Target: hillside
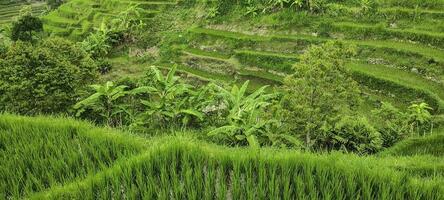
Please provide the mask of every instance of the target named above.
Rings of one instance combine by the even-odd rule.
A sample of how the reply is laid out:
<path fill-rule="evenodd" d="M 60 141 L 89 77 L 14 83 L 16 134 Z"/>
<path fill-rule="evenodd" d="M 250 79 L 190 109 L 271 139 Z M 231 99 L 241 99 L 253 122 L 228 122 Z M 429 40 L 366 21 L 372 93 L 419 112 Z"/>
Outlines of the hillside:
<path fill-rule="evenodd" d="M 0 199 L 281 199 L 410 199 L 439 200 L 444 198 L 444 0 L 118 0 L 0 0 Z"/>
<path fill-rule="evenodd" d="M 353 1 L 346 1 L 342 3 L 330 3 L 325 6 L 325 14 L 314 14 L 304 11 L 293 11 L 289 9 L 263 14 L 251 14 L 245 10 L 245 6 L 238 2 L 231 5 L 223 1 L 216 3 L 157 1 L 103 1 L 72 0 L 43 18 L 45 22 L 45 29 L 49 32 L 76 39 L 86 35 L 105 20 L 114 16 L 129 6 L 140 7 L 140 19 L 153 28 L 153 35 L 162 34 L 160 43 L 130 48 L 138 50 L 165 48 L 164 44 L 169 43 L 167 49 L 161 49 L 169 52 L 156 59 L 156 63 L 168 66 L 171 60 L 180 65 L 180 70 L 204 79 L 242 82 L 249 79 L 256 87 L 266 84 L 279 85 L 285 75 L 292 72 L 291 68 L 301 54 L 310 46 L 332 40 L 338 40 L 358 46 L 358 56 L 349 62 L 348 67 L 353 73 L 356 80 L 363 86 L 368 97 L 368 104 L 373 104 L 379 100 L 390 101 L 400 106 L 404 106 L 412 101 L 421 99 L 432 105 L 436 113 L 441 113 L 444 108 L 444 39 L 442 23 L 444 12 L 440 11 L 443 2 L 425 3 L 416 7 L 416 2 L 406 2 L 402 4 L 383 0 L 372 18 L 369 13 L 363 13 L 362 7 Z M 123 74 L 136 75 L 142 71 L 142 66 L 131 59 L 118 57 L 114 58 L 115 70 L 110 76 L 114 78 Z M 216 17 L 207 17 L 212 12 L 217 13 Z M 207 14 L 201 11 L 207 9 Z"/>
<path fill-rule="evenodd" d="M 41 15 L 39 14 L 43 13 L 46 8 L 46 4 L 44 2 L 38 1 L 31 1 L 27 2 L 23 1 L 2 0 L 1 2 L 0 0 L 0 26 L 5 25 L 13 21 L 14 17 L 18 16 L 20 12 L 20 10 L 26 6 L 31 6 L 32 9 L 32 13 L 36 15 Z"/>
<path fill-rule="evenodd" d="M 444 192 L 441 179 L 444 174 L 444 163 L 439 159 L 431 159 L 427 157 L 407 157 L 403 158 L 389 157 L 382 158 L 372 157 L 361 157 L 338 153 L 322 155 L 283 150 L 263 149 L 259 152 L 241 148 L 227 148 L 199 141 L 186 136 L 170 136 L 154 138 L 148 140 L 105 129 L 96 128 L 89 124 L 63 118 L 33 117 L 22 117 L 4 114 L 0 116 L 1 158 L 9 161 L 0 164 L 2 170 L 0 182 L 2 198 L 19 197 L 27 197 L 31 199 L 81 199 L 129 197 L 133 199 L 156 198 L 164 199 L 175 198 L 194 199 L 198 197 L 207 197 L 211 199 L 225 199 L 230 197 L 238 199 L 277 198 L 352 198 L 359 196 L 363 199 L 385 199 L 389 197 L 416 199 L 441 199 Z M 347 185 L 347 189 L 336 185 Z M 258 191 L 253 188 L 265 188 Z"/>

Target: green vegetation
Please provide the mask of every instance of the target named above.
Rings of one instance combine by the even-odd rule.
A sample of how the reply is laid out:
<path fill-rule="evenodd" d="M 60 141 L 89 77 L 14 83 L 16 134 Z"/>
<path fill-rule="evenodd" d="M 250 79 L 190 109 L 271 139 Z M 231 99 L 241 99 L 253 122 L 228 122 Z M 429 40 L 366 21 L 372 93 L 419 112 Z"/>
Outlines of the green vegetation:
<path fill-rule="evenodd" d="M 54 186 L 71 182 L 94 174 L 113 165 L 113 163 L 140 152 L 144 148 L 143 143 L 133 139 L 129 139 L 117 133 L 111 134 L 109 130 L 95 128 L 90 125 L 72 120 L 66 119 L 51 119 L 43 117 L 27 118 L 10 115 L 2 114 L 0 118 L 0 157 L 2 160 L 0 174 L 0 196 L 2 199 L 17 198 L 30 195 L 34 192 L 38 192 Z"/>
<path fill-rule="evenodd" d="M 425 137 L 416 137 L 405 140 L 397 144 L 391 148 L 381 153 L 382 155 L 401 156 L 425 155 L 431 155 L 441 157 L 443 156 L 443 150 L 444 136 L 441 132 L 441 134 L 429 135 Z"/>
<path fill-rule="evenodd" d="M 220 0 L 68 0 L 0 0 L 0 114 L 0 147 L 0 190 L 0 199 L 444 199 L 444 168 L 442 138 L 444 127 L 444 0 L 250 0 L 246 1 Z M 93 124 L 75 120 L 88 120 Z"/>
<path fill-rule="evenodd" d="M 85 84 L 92 83 L 97 75 L 96 67 L 93 60 L 86 53 L 75 46 L 72 42 L 59 38 L 49 38 L 37 44 L 19 41 L 13 44 L 5 54 L 0 55 L 0 93 L 2 93 L 0 100 L 0 110 L 14 112 L 23 114 L 56 113 L 64 112 L 68 111 L 80 96 Z"/>
<path fill-rule="evenodd" d="M 33 15 L 38 15 L 42 14 L 45 10 L 45 2 L 43 1 L 32 1 L 10 0 L 3 0 L 1 1 L 0 2 L 0 27 L 4 26 L 13 21 L 14 21 L 14 18 L 20 15 L 22 9 L 27 8 L 29 8 Z"/>
<path fill-rule="evenodd" d="M 20 193 L 8 189 L 13 186 L 2 181 L 2 188 L 7 189 L 2 195 L 35 199 L 81 198 L 86 199 L 115 197 L 140 198 L 195 198 L 204 197 L 220 199 L 230 197 L 245 199 L 268 198 L 340 198 L 351 199 L 358 196 L 364 199 L 388 199 L 392 197 L 420 199 L 442 199 L 442 168 L 444 163 L 440 160 L 424 157 L 408 157 L 404 158 L 390 157 L 360 157 L 355 155 L 338 153 L 322 155 L 298 152 L 293 150 L 226 148 L 194 140 L 187 136 L 169 136 L 149 139 L 144 139 L 105 129 L 95 128 L 86 123 L 62 118 L 57 119 L 44 117 L 30 118 L 4 114 L 0 116 L 1 137 L 9 140 L 2 140 L 1 158 L 11 157 L 18 158 L 36 155 L 36 151 L 52 153 L 48 156 L 37 159 L 23 159 L 2 163 L 2 170 L 25 171 L 33 171 L 28 182 L 38 186 Z M 63 174 L 65 178 L 54 180 L 49 177 Z M 60 170 L 66 165 L 60 163 L 70 163 L 69 169 L 74 171 Z M 32 145 L 22 146 L 32 139 Z M 28 166 L 16 163 L 31 162 Z M 43 174 L 39 174 L 39 168 L 45 169 Z M 51 179 L 53 184 L 45 185 Z M 45 140 L 46 145 L 38 141 Z M 431 173 L 427 167 L 433 167 Z M 335 187 L 342 184 L 347 187 Z M 15 149 L 21 147 L 19 153 Z M 53 166 L 48 172 L 48 166 Z M 14 173 L 7 176 L 11 178 Z"/>

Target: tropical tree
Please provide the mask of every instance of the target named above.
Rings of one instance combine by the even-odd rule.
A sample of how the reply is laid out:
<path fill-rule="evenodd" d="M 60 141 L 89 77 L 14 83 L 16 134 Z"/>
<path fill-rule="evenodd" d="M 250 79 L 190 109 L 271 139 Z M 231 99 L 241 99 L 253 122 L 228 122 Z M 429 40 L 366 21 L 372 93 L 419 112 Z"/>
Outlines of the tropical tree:
<path fill-rule="evenodd" d="M 320 46 L 314 46 L 301 56 L 300 62 L 294 66 L 294 74 L 286 77 L 283 88 L 284 94 L 282 105 L 288 115 L 285 122 L 294 125 L 292 132 L 300 133 L 305 142 L 306 148 L 310 149 L 316 142 L 311 140 L 317 138 L 315 134 L 320 134 L 328 130 L 332 130 L 336 122 L 340 120 L 341 115 L 346 115 L 357 107 L 360 101 L 360 91 L 356 82 L 348 75 L 348 71 L 344 66 L 343 59 L 354 54 L 354 48 L 338 42 L 329 42 Z"/>
<path fill-rule="evenodd" d="M 264 109 L 270 105 L 270 100 L 275 96 L 272 94 L 265 94 L 266 85 L 249 95 L 246 92 L 249 82 L 247 80 L 240 88 L 235 85 L 229 91 L 219 86 L 217 86 L 221 96 L 229 112 L 226 118 L 226 125 L 216 128 L 208 133 L 209 136 L 221 135 L 222 134 L 236 143 L 241 142 L 248 142 L 249 145 L 256 148 L 260 146 L 259 138 L 264 137 L 267 132 L 266 126 L 274 121 L 263 118 Z"/>
<path fill-rule="evenodd" d="M 203 114 L 197 109 L 193 103 L 193 96 L 197 95 L 196 91 L 194 91 L 192 86 L 179 81 L 179 77 L 175 76 L 177 66 L 174 66 L 165 77 L 162 72 L 155 67 L 151 67 L 147 74 L 145 85 L 132 90 L 132 95 L 146 95 L 144 100 L 140 100 L 144 107 L 137 123 L 139 125 L 146 125 L 151 126 L 156 125 L 162 128 L 166 128 L 172 125 L 176 125 L 180 123 L 183 127 L 187 126 L 192 119 L 203 120 Z"/>
<path fill-rule="evenodd" d="M 79 116 L 88 109 L 92 109 L 95 112 L 99 113 L 99 115 L 103 117 L 105 121 L 108 126 L 113 126 L 117 125 L 117 121 L 114 117 L 119 114 L 121 114 L 124 110 L 122 105 L 118 101 L 130 93 L 126 90 L 127 86 L 121 85 L 117 86 L 112 82 L 108 81 L 103 85 L 91 85 L 95 92 L 94 94 L 83 100 L 77 103 L 74 107 L 77 111 L 77 116 Z"/>
<path fill-rule="evenodd" d="M 139 30 L 145 25 L 140 19 L 141 14 L 140 13 L 144 10 L 140 8 L 138 4 L 133 4 L 129 6 L 123 11 L 118 14 L 117 17 L 112 20 L 111 21 L 111 29 L 113 29 L 117 31 L 120 31 L 127 32 L 127 34 L 131 34 L 134 31 Z"/>

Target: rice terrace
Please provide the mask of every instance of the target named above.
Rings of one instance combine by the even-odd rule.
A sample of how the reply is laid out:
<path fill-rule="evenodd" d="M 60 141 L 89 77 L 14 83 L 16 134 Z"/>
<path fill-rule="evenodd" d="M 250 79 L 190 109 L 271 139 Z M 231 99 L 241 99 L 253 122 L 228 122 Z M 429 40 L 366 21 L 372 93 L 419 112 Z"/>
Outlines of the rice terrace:
<path fill-rule="evenodd" d="M 31 199 L 184 199 L 292 199 L 444 200 L 444 0 L 0 0 L 0 200 Z"/>

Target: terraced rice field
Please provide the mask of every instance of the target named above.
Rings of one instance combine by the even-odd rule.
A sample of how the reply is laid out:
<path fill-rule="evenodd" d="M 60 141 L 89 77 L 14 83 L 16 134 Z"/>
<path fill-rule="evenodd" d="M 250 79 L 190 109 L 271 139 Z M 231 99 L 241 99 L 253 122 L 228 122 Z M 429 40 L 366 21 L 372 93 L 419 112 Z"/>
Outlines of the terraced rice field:
<path fill-rule="evenodd" d="M 407 105 L 413 101 L 424 100 L 434 107 L 434 113 L 442 113 L 444 109 L 444 41 L 444 11 L 440 10 L 441 4 L 428 7 L 418 7 L 395 3 L 382 4 L 376 17 L 372 20 L 360 15 L 353 5 L 337 4 L 347 11 L 340 16 L 325 16 L 307 15 L 303 25 L 284 24 L 278 15 L 244 20 L 227 18 L 223 23 L 217 23 L 195 27 L 188 29 L 186 34 L 187 42 L 177 45 L 182 55 L 176 62 L 189 71 L 197 70 L 208 76 L 231 77 L 241 80 L 251 78 L 253 83 L 257 85 L 274 83 L 278 84 L 286 74 L 291 73 L 292 66 L 298 61 L 298 57 L 311 45 L 333 40 L 338 40 L 358 46 L 358 56 L 348 62 L 348 67 L 370 96 L 387 96 L 396 104 Z M 322 26 L 328 26 L 328 31 L 323 33 Z M 391 22 L 387 23 L 382 22 L 375 24 L 375 20 Z M 371 99 L 377 101 L 383 99 Z"/>
<path fill-rule="evenodd" d="M 20 2 L 11 2 L 7 1 L 7 2 L 0 1 L 0 26 L 7 24 L 13 21 L 14 17 L 18 16 L 20 12 L 21 9 L 26 6 L 31 6 L 32 8 L 32 13 L 35 15 L 39 15 L 44 12 L 46 8 L 46 4 L 41 2 L 22 3 Z"/>
<path fill-rule="evenodd" d="M 419 139 L 415 138 L 379 156 L 360 156 L 340 153 L 326 154 L 304 153 L 292 150 L 228 148 L 195 140 L 186 136 L 166 136 L 147 139 L 108 129 L 98 128 L 86 123 L 64 118 L 36 117 L 24 117 L 0 114 L 0 157 L 7 162 L 0 162 L 0 198 L 5 199 L 143 199 L 330 199 L 412 199 L 442 199 L 444 192 L 443 184 L 444 168 L 443 160 L 439 156 L 443 152 L 438 148 L 429 148 L 431 140 L 437 147 L 443 143 L 441 135 L 432 136 Z M 408 156 L 400 157 L 396 154 L 407 149 Z M 409 145 L 415 143 L 416 150 Z"/>
<path fill-rule="evenodd" d="M 356 45 L 359 50 L 358 56 L 349 62 L 348 66 L 370 97 L 369 103 L 381 100 L 378 96 L 385 96 L 397 105 L 406 105 L 415 100 L 424 100 L 434 107 L 435 113 L 442 113 L 444 109 L 444 36 L 444 12 L 441 8 L 442 2 L 418 4 L 414 2 L 400 2 L 382 1 L 377 13 L 371 19 L 362 15 L 356 5 L 332 3 L 330 7 L 339 7 L 340 13 L 336 15 L 325 15 L 297 14 L 305 17 L 304 23 L 298 25 L 296 19 L 279 19 L 288 15 L 272 14 L 265 17 L 238 19 L 227 18 L 223 23 L 218 22 L 190 27 L 183 32 L 186 42 L 176 44 L 173 49 L 182 55 L 173 61 L 178 64 L 180 70 L 205 79 L 215 79 L 226 82 L 251 80 L 253 89 L 266 84 L 279 85 L 287 73 L 291 73 L 293 65 L 298 62 L 298 58 L 309 46 L 332 40 L 340 40 L 346 43 Z M 45 31 L 57 35 L 79 40 L 101 25 L 104 20 L 112 18 L 130 6 L 137 6 L 140 10 L 140 19 L 154 26 L 160 15 L 166 15 L 171 11 L 182 9 L 180 2 L 172 1 L 71 0 L 47 15 L 43 16 Z M 8 12 L 0 12 L 2 16 L 8 16 Z M 164 63 L 165 67 L 171 63 Z"/>
<path fill-rule="evenodd" d="M 102 24 L 106 20 L 114 17 L 131 6 L 135 6 L 139 8 L 140 20 L 147 22 L 149 21 L 160 12 L 170 6 L 173 6 L 177 3 L 173 1 L 139 1 L 135 0 L 131 1 L 105 0 L 73 0 L 64 4 L 54 11 L 43 17 L 45 23 L 44 30 L 54 35 L 71 37 L 73 39 L 79 39 L 86 35 Z"/>

